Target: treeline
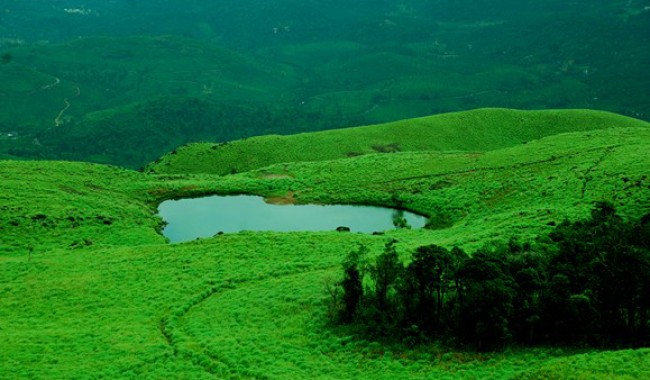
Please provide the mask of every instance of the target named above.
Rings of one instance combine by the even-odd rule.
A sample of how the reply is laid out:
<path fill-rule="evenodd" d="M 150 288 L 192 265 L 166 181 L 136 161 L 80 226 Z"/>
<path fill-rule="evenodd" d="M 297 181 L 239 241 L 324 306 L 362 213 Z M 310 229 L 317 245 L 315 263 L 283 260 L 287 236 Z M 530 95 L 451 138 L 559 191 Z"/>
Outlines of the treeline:
<path fill-rule="evenodd" d="M 624 222 L 610 203 L 597 203 L 589 219 L 572 223 L 565 220 L 535 246 L 512 239 L 507 244 L 485 247 L 470 255 L 456 247 L 450 250 L 436 245 L 423 246 L 416 249 L 407 265 L 400 261 L 392 241 L 372 264 L 366 260 L 366 248 L 362 247 L 348 255 L 343 264 L 343 278 L 331 292 L 330 316 L 337 324 L 353 324 L 365 337 L 403 341 L 406 345 L 434 341 L 481 350 L 499 349 L 510 344 L 533 345 L 552 344 L 630 347 L 650 344 L 650 214 L 635 222 Z"/>

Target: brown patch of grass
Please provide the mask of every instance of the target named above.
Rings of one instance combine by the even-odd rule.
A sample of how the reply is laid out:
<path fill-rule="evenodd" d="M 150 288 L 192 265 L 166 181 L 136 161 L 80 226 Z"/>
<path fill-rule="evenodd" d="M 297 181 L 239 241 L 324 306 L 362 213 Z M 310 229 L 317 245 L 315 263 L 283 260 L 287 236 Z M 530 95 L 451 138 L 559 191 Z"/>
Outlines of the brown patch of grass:
<path fill-rule="evenodd" d="M 377 152 L 382 153 L 391 153 L 400 152 L 401 148 L 399 147 L 399 143 L 389 143 L 391 144 L 379 145 L 373 145 L 371 148 Z"/>
<path fill-rule="evenodd" d="M 494 207 L 505 199 L 509 195 L 513 192 L 512 186 L 505 186 L 501 188 L 493 191 L 485 192 L 481 194 L 483 196 L 482 200 L 485 204 L 487 206 L 491 208 Z"/>
<path fill-rule="evenodd" d="M 283 205 L 296 204 L 295 196 L 294 192 L 290 191 L 288 192 L 284 196 L 272 197 L 268 197 L 263 200 L 268 204 Z"/>
<path fill-rule="evenodd" d="M 63 185 L 59 185 L 60 190 L 71 194 L 82 195 L 86 195 L 87 193 L 71 187 Z"/>
<path fill-rule="evenodd" d="M 269 174 L 265 174 L 260 177 L 263 179 L 290 179 L 294 177 L 288 174 L 283 174 L 271 173 Z"/>

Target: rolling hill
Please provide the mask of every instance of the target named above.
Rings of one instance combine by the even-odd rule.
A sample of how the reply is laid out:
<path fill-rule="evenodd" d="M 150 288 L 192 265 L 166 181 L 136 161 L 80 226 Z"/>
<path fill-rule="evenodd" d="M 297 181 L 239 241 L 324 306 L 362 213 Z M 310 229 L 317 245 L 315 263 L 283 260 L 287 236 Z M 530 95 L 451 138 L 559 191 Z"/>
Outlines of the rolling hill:
<path fill-rule="evenodd" d="M 629 255 L 647 254 L 647 247 L 623 248 L 619 241 L 604 254 L 601 238 L 579 237 L 596 248 L 588 260 L 595 278 L 580 279 L 592 287 L 568 286 L 573 264 L 582 260 L 580 248 L 567 255 L 568 272 L 536 271 L 524 260 L 555 261 L 555 226 L 587 217 L 595 205 L 613 205 L 623 220 L 640 220 L 634 239 L 647 232 L 650 208 L 650 0 L 609 1 L 573 0 L 479 2 L 475 0 L 326 1 L 304 0 L 209 2 L 201 0 L 128 1 L 8 0 L 0 3 L 0 379 L 356 379 L 617 380 L 650 379 L 650 347 L 635 347 L 637 339 L 621 340 L 622 346 L 520 346 L 510 343 L 503 352 L 477 352 L 447 340 L 413 345 L 420 326 L 411 324 L 406 341 L 375 341 L 355 328 L 332 324 L 331 289 L 341 278 L 341 264 L 350 252 L 366 247 L 370 261 L 392 243 L 402 262 L 423 245 L 457 246 L 469 252 L 509 249 L 525 268 L 514 280 L 535 294 L 519 304 L 569 302 L 566 319 L 588 324 L 592 306 L 634 327 L 635 307 L 639 300 L 639 332 L 650 326 L 644 294 L 650 294 L 650 281 L 642 268 L 648 262 Z M 173 244 L 162 234 L 166 224 L 156 209 L 165 200 L 215 195 L 255 194 L 281 210 L 295 204 L 366 205 L 413 211 L 429 219 L 425 229 L 402 228 L 370 234 L 334 230 L 314 232 L 243 231 Z M 518 318 L 533 329 L 545 314 L 524 313 Z M 480 280 L 479 300 L 501 285 Z M 632 294 L 616 308 L 602 306 L 626 292 Z M 605 226 L 615 238 L 628 239 L 616 223 Z M 629 284 L 612 277 L 611 259 Z M 517 323 L 499 317 L 504 332 Z M 483 275 L 491 270 L 485 261 L 475 269 Z M 618 329 L 593 317 L 592 325 Z M 475 313 L 481 330 L 487 313 Z"/>
<path fill-rule="evenodd" d="M 444 114 L 377 125 L 284 136 L 262 136 L 221 144 L 203 143 L 184 146 L 164 156 L 144 169 L 160 173 L 202 173 L 223 174 L 260 168 L 273 163 L 328 160 L 372 153 L 388 153 L 412 151 L 481 151 L 498 149 L 525 143 L 531 140 L 560 133 L 592 130 L 613 127 L 650 127 L 650 123 L 610 113 L 590 110 L 563 110 L 521 111 L 506 109 L 480 109 L 471 111 Z"/>
<path fill-rule="evenodd" d="M 493 139 L 468 151 L 449 150 L 405 151 L 305 161 L 262 164 L 253 170 L 233 175 L 199 174 L 146 174 L 107 166 L 83 163 L 0 161 L 0 281 L 0 374 L 7 378 L 98 377 L 125 378 L 165 378 L 182 374 L 187 378 L 264 378 L 473 379 L 538 379 L 555 378 L 622 379 L 642 378 L 648 371 L 649 349 L 606 351 L 559 348 L 517 348 L 506 352 L 482 354 L 449 350 L 436 346 L 413 349 L 357 340 L 347 331 L 326 326 L 324 281 L 333 281 L 345 254 L 363 243 L 376 255 L 389 239 L 398 239 L 398 252 L 406 257 L 418 245 L 435 243 L 472 249 L 490 241 L 517 236 L 524 241 L 550 229 L 556 221 L 585 217 L 594 201 L 606 200 L 615 203 L 623 216 L 635 218 L 650 211 L 650 156 L 650 130 L 641 124 L 611 127 L 612 114 L 600 114 L 600 129 L 577 124 L 572 128 L 551 122 L 557 114 L 540 114 L 536 124 L 533 119 L 523 122 L 548 128 L 544 137 L 519 132 L 515 121 L 506 129 L 491 128 Z M 437 229 L 390 231 L 378 236 L 335 232 L 298 233 L 244 232 L 179 244 L 165 244 L 154 208 L 164 199 L 212 194 L 246 193 L 295 202 L 371 204 L 402 207 L 430 216 Z M 387 126 L 360 128 L 368 138 L 384 136 Z M 372 147 L 379 140 L 357 141 L 358 146 Z M 484 111 L 466 113 L 466 120 L 473 120 Z M 509 116 L 526 114 L 495 111 Z M 305 141 L 302 135 L 288 141 Z M 257 153 L 253 144 L 247 154 Z M 244 155 L 245 141 L 238 146 Z"/>

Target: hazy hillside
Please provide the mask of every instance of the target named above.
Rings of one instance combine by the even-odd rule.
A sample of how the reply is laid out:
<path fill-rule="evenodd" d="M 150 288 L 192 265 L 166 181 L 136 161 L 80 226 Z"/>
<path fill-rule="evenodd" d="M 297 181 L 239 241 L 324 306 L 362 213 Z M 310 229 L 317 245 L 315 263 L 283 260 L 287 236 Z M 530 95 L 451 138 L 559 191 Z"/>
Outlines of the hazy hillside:
<path fill-rule="evenodd" d="M 648 68 L 650 23 L 647 0 L 623 2 L 593 1 L 500 2 L 489 5 L 467 0 L 447 1 L 359 2 L 355 3 L 282 0 L 271 4 L 250 0 L 234 3 L 124 1 L 120 2 L 88 1 L 81 5 L 69 0 L 52 1 L 45 5 L 33 0 L 7 2 L 0 7 L 0 77 L 5 84 L 0 90 L 0 135 L 12 134 L 12 139 L 0 141 L 0 154 L 31 158 L 88 160 L 138 168 L 177 145 L 197 141 L 219 142 L 271 133 L 284 134 L 381 123 L 439 113 L 489 107 L 532 109 L 583 108 L 606 110 L 641 119 L 648 119 Z M 140 109 L 171 99 L 180 101 L 163 107 L 171 110 L 144 115 Z M 200 102 L 205 109 L 200 114 L 178 111 L 187 102 Z M 151 140 L 140 138 L 140 144 L 133 143 L 132 136 L 152 136 Z M 156 138 L 170 133 L 167 142 Z"/>
<path fill-rule="evenodd" d="M 164 37 L 85 38 L 58 45 L 46 45 L 12 50 L 12 61 L 0 66 L 0 78 L 4 79 L 0 109 L 0 132 L 8 138 L 0 141 L 0 151 L 17 156 L 36 158 L 61 158 L 113 163 L 129 167 L 137 167 L 160 155 L 163 151 L 188 141 L 207 139 L 221 141 L 263 133 L 267 130 L 278 131 L 280 121 L 268 119 L 280 115 L 274 108 L 285 108 L 291 95 L 287 92 L 285 101 L 282 95 L 295 78 L 291 68 L 259 61 L 209 44 L 169 36 Z M 299 123 L 301 115 L 290 115 Z M 288 119 L 282 119 L 282 126 L 288 124 Z M 298 130 L 300 124 L 286 130 Z M 255 126 L 262 121 L 265 125 Z"/>
<path fill-rule="evenodd" d="M 273 163 L 328 160 L 372 153 L 390 153 L 410 151 L 481 151 L 498 149 L 525 143 L 531 140 L 560 133 L 592 130 L 615 127 L 650 127 L 648 123 L 614 114 L 587 110 L 520 111 L 505 109 L 482 109 L 465 112 L 444 114 L 377 125 L 287 136 L 263 136 L 216 145 L 208 143 L 188 145 L 175 150 L 149 165 L 146 170 L 161 173 L 203 173 L 222 174 L 259 168 Z"/>
<path fill-rule="evenodd" d="M 210 44 L 172 36 L 158 37 L 137 36 L 120 38 L 102 37 L 83 38 L 60 44 L 46 44 L 12 49 L 10 62 L 0 65 L 0 72 L 6 80 L 3 91 L 7 101 L 2 103 L 1 122 L 5 124 L 15 124 L 15 128 L 21 128 L 23 121 L 9 112 L 17 104 L 22 104 L 25 110 L 48 95 L 51 100 L 44 105 L 56 108 L 29 113 L 23 117 L 31 117 L 30 124 L 35 125 L 41 130 L 76 122 L 88 113 L 165 96 L 217 99 L 226 104 L 233 101 L 275 99 L 281 98 L 282 89 L 291 84 L 293 72 L 289 67 L 262 62 Z M 55 119 L 59 111 L 65 107 L 66 100 L 71 103 L 57 123 Z M 19 94 L 24 94 L 26 98 L 14 99 Z M 65 86 L 67 91 L 61 92 L 60 86 Z"/>

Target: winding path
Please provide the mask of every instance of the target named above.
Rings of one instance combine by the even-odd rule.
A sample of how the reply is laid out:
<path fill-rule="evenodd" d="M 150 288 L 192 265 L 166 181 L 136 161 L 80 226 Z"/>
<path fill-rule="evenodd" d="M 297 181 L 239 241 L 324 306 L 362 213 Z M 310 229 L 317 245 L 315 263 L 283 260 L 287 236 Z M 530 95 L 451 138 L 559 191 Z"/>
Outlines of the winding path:
<path fill-rule="evenodd" d="M 323 273 L 336 269 L 339 265 L 323 265 L 306 270 L 290 271 L 280 274 L 276 273 L 266 275 L 256 279 L 226 280 L 220 285 L 209 286 L 202 292 L 196 295 L 186 303 L 168 314 L 162 317 L 159 323 L 159 329 L 166 342 L 171 347 L 174 356 L 179 356 L 202 368 L 206 372 L 214 376 L 229 378 L 260 378 L 252 373 L 233 375 L 234 366 L 225 358 L 220 357 L 214 353 L 197 344 L 193 337 L 185 332 L 180 331 L 182 322 L 188 313 L 213 297 L 227 292 L 258 285 L 263 282 L 270 281 L 283 281 L 289 278 L 300 276 L 312 276 L 318 273 Z"/>
<path fill-rule="evenodd" d="M 57 77 L 55 77 L 55 81 L 49 84 L 45 85 L 41 87 L 42 90 L 46 90 L 54 87 L 60 84 L 61 80 Z"/>
<path fill-rule="evenodd" d="M 64 104 L 65 104 L 64 108 L 60 110 L 58 114 L 54 120 L 54 123 L 55 127 L 59 127 L 63 124 L 62 120 L 61 120 L 64 114 L 68 109 L 71 105 L 71 104 L 68 97 L 64 98 Z M 80 88 L 76 85 L 76 92 L 73 98 L 80 96 L 81 92 Z"/>

